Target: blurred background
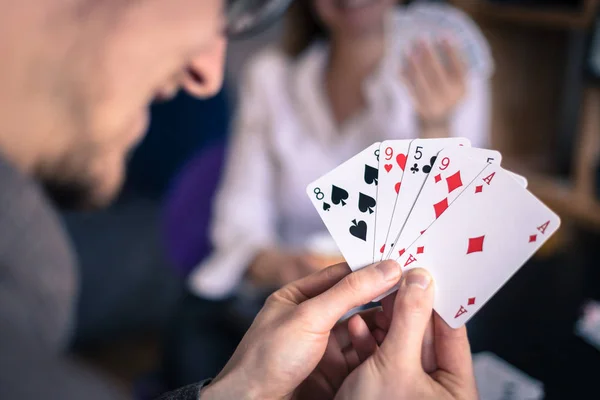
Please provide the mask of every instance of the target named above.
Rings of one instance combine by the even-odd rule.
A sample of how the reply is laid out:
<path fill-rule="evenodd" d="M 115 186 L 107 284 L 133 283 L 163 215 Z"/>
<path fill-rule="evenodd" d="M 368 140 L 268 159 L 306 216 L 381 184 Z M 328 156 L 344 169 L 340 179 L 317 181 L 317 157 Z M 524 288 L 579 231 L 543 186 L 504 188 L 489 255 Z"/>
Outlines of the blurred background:
<path fill-rule="evenodd" d="M 600 33 L 598 0 L 447 0 L 450 4 L 467 13 L 478 25 L 490 45 L 496 69 L 491 79 L 491 147 L 503 152 L 503 166 L 529 178 L 529 189 L 561 216 L 564 225 L 557 235 L 537 254 L 473 320 L 470 329 L 474 353 L 489 350 L 543 384 L 547 399 L 596 398 L 600 395 L 596 379 L 600 368 L 600 350 L 574 331 L 587 301 L 600 298 Z M 171 333 L 175 317 L 181 317 L 188 274 L 211 254 L 210 230 L 214 197 L 221 173 L 238 104 L 240 83 L 250 57 L 282 38 L 281 24 L 252 39 L 230 43 L 225 89 L 213 99 L 202 101 L 180 94 L 174 100 L 153 106 L 150 132 L 131 158 L 127 184 L 119 200 L 107 210 L 97 212 L 67 213 L 63 217 L 76 247 L 81 265 L 81 292 L 74 346 L 78 354 L 143 398 L 170 386 L 170 382 L 186 382 L 178 370 L 189 363 L 204 363 L 202 353 L 194 354 L 194 346 L 185 349 L 184 361 L 172 359 L 184 337 Z M 236 331 L 221 352 L 226 355 L 256 311 L 233 301 L 207 300 L 204 306 L 226 311 L 230 322 L 224 322 L 223 332 Z M 199 329 L 210 322 L 193 314 Z M 242 288 L 241 292 L 258 300 L 261 295 Z M 205 370 L 218 370 L 219 360 Z M 212 347 L 211 335 L 206 336 L 207 346 Z M 212 334 L 219 336 L 220 324 Z"/>

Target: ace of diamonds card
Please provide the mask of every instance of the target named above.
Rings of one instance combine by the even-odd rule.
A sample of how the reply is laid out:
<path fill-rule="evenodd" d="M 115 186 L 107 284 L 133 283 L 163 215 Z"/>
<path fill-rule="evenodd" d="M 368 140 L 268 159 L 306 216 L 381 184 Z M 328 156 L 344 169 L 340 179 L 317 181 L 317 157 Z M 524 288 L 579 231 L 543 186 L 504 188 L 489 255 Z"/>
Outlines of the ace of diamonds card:
<path fill-rule="evenodd" d="M 435 284 L 435 294 L 434 309 L 451 327 L 456 328 L 464 324 L 501 288 L 559 227 L 560 218 L 555 214 L 498 165 L 488 164 L 454 202 L 397 260 L 403 269 L 425 268 L 432 274 Z"/>

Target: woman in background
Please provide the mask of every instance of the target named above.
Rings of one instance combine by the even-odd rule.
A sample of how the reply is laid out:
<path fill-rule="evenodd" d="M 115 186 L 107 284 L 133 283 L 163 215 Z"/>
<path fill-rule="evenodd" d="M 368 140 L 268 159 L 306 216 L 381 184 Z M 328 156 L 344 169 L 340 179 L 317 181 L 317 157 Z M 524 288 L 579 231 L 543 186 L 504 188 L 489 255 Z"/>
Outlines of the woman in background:
<path fill-rule="evenodd" d="M 307 184 L 340 164 L 376 141 L 457 136 L 468 137 L 475 148 L 488 145 L 490 126 L 490 72 L 475 73 L 465 67 L 451 37 L 440 40 L 411 40 L 405 35 L 411 28 L 428 31 L 417 19 L 451 18 L 464 30 L 480 35 L 472 22 L 463 14 L 448 6 L 428 4 L 397 7 L 394 0 L 298 0 L 290 9 L 285 38 L 282 44 L 258 54 L 247 68 L 240 94 L 238 114 L 224 177 L 216 199 L 212 228 L 214 254 L 196 268 L 188 282 L 193 296 L 214 301 L 228 298 L 246 281 L 259 288 L 275 288 L 302 277 L 332 262 L 307 249 L 307 241 L 325 229 L 305 192 Z M 198 357 L 202 340 L 214 355 L 215 339 L 225 337 L 223 332 L 207 332 L 197 327 L 198 320 L 192 312 L 187 314 L 194 328 L 196 344 L 186 350 L 185 340 L 179 340 L 180 353 Z M 178 385 L 204 378 L 188 371 Z M 230 354 L 222 354 L 220 363 L 224 364 Z M 186 321 L 179 321 L 179 329 L 185 329 Z"/>
<path fill-rule="evenodd" d="M 395 0 L 299 0 L 291 7 L 284 45 L 262 52 L 253 59 L 247 69 L 241 90 L 238 114 L 224 178 L 217 198 L 212 230 L 214 253 L 191 276 L 190 287 L 197 295 L 213 299 L 228 297 L 246 276 L 259 286 L 278 287 L 312 272 L 323 265 L 305 250 L 307 240 L 325 228 L 305 193 L 307 184 L 337 166 L 374 142 L 384 140 L 462 136 L 470 139 L 474 147 L 486 146 L 489 138 L 490 109 L 489 74 L 477 74 L 467 71 L 449 38 L 441 41 L 403 41 L 401 35 L 416 8 L 440 15 L 451 13 L 468 29 L 473 25 L 465 16 L 449 6 L 424 4 L 411 7 L 395 7 Z"/>

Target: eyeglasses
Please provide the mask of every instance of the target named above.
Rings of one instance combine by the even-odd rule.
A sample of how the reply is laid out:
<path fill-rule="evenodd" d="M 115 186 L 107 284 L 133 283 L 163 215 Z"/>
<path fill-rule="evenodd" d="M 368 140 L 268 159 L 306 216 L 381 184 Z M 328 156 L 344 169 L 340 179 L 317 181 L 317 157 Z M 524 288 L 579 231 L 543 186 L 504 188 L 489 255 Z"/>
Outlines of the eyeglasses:
<path fill-rule="evenodd" d="M 226 34 L 231 39 L 238 39 L 250 36 L 266 29 L 282 16 L 293 0 L 227 0 L 227 25 Z"/>

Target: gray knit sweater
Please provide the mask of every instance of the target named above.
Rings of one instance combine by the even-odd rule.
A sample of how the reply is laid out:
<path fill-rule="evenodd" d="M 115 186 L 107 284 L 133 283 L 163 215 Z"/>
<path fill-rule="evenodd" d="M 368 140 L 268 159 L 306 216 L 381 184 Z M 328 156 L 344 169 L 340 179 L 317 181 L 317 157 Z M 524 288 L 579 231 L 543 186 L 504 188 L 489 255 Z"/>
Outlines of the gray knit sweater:
<path fill-rule="evenodd" d="M 0 399 L 59 399 L 63 400 L 78 399 L 94 400 L 126 398 L 121 391 L 97 373 L 71 359 L 66 350 L 73 321 L 78 287 L 77 266 L 73 250 L 56 211 L 41 189 L 36 183 L 14 169 L 0 157 Z M 190 400 L 199 398 L 200 384 L 163 397 L 168 400 Z"/>

